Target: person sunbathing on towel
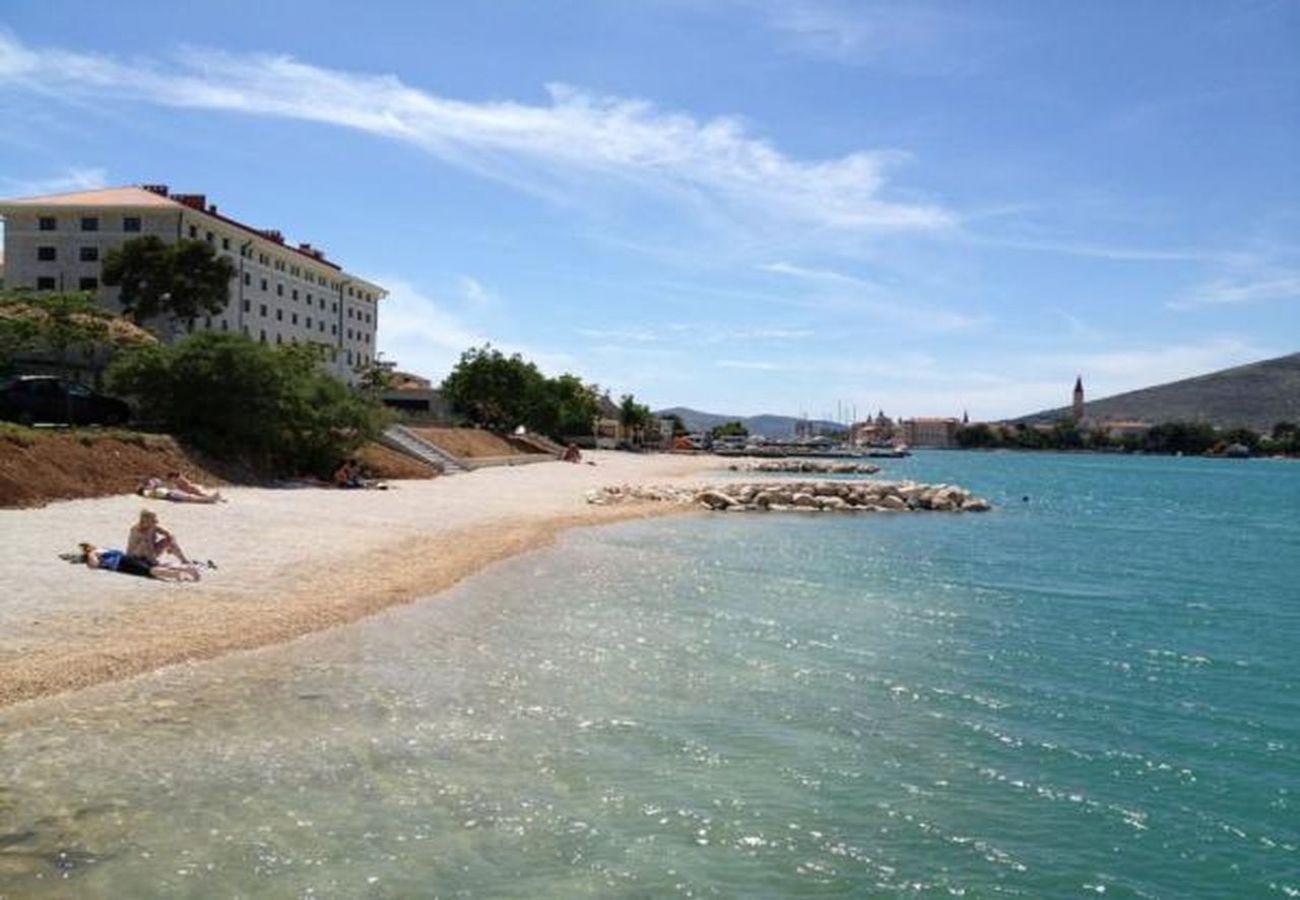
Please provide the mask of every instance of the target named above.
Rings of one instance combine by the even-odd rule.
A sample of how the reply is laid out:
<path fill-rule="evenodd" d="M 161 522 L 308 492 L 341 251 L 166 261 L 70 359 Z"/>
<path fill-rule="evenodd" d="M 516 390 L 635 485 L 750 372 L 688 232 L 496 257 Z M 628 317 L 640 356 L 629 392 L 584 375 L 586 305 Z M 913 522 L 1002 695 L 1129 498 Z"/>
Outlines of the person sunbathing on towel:
<path fill-rule="evenodd" d="M 139 495 L 148 498 L 175 502 L 206 503 L 211 504 L 221 502 L 222 498 L 219 492 L 207 492 L 177 473 L 175 473 L 172 485 L 158 477 L 151 477 L 144 480 L 136 490 Z"/>
<path fill-rule="evenodd" d="M 151 563 L 145 558 L 129 554 L 119 550 L 98 547 L 84 541 L 79 545 L 86 567 L 93 569 L 102 569 L 135 576 L 170 581 L 200 581 L 200 575 L 197 569 L 192 567 L 159 563 Z"/>

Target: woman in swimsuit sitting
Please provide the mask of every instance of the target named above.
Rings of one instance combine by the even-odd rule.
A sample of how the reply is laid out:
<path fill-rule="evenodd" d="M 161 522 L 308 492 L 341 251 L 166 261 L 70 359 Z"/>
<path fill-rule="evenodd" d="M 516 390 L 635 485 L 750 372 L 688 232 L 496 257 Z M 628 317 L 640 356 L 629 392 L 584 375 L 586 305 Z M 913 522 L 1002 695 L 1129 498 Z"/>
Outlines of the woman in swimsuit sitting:
<path fill-rule="evenodd" d="M 129 531 L 126 555 L 142 557 L 152 565 L 158 564 L 160 558 L 165 552 L 177 557 L 184 566 L 193 564 L 186 556 L 173 535 L 159 524 L 156 513 L 150 510 L 142 510 L 136 524 Z"/>

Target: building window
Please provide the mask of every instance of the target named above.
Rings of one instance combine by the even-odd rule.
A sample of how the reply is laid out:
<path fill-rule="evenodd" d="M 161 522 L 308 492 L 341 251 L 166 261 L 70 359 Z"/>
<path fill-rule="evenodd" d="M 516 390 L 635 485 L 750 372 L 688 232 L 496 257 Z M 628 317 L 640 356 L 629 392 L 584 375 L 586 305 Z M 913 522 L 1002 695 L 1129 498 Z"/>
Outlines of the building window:
<path fill-rule="evenodd" d="M 292 299 L 295 301 L 299 300 L 299 292 L 296 288 L 292 290 Z"/>
<path fill-rule="evenodd" d="M 81 277 L 79 280 L 79 290 L 86 291 L 97 291 L 99 286 L 98 278 L 94 277 Z"/>
<path fill-rule="evenodd" d="M 95 262 L 99 260 L 99 248 L 96 246 L 82 246 L 79 250 L 79 257 L 81 262 Z"/>
<path fill-rule="evenodd" d="M 44 216 L 39 218 L 38 227 L 39 231 L 53 231 L 57 229 L 57 221 L 55 217 Z"/>
<path fill-rule="evenodd" d="M 350 348 L 347 352 L 347 361 L 348 365 L 352 365 L 353 361 L 353 354 Z"/>
<path fill-rule="evenodd" d="M 282 344 L 282 337 L 280 333 L 276 333 L 276 343 L 277 345 Z"/>
<path fill-rule="evenodd" d="M 321 297 L 319 300 L 319 308 L 323 311 L 326 307 L 325 298 Z"/>
<path fill-rule="evenodd" d="M 266 265 L 268 261 L 268 257 L 264 254 L 260 253 L 258 255 L 258 260 L 261 265 Z"/>
<path fill-rule="evenodd" d="M 318 322 L 319 330 L 323 334 L 325 330 L 325 322 L 322 320 Z"/>
<path fill-rule="evenodd" d="M 305 317 L 305 325 L 309 330 L 312 326 L 312 321 L 311 317 Z"/>
<path fill-rule="evenodd" d="M 249 273 L 245 272 L 243 276 L 243 284 L 247 286 L 251 284 L 251 277 Z"/>
<path fill-rule="evenodd" d="M 37 246 L 37 261 L 55 261 L 57 258 L 57 252 L 55 246 Z"/>
<path fill-rule="evenodd" d="M 293 313 L 291 318 L 292 324 L 297 325 L 298 323 L 298 313 Z"/>
<path fill-rule="evenodd" d="M 349 327 L 346 331 L 346 335 L 348 340 L 352 340 L 352 331 Z"/>
<path fill-rule="evenodd" d="M 36 278 L 36 290 L 56 290 L 56 283 L 54 277 L 44 276 Z"/>
<path fill-rule="evenodd" d="M 276 321 L 283 321 L 283 309 L 276 309 Z"/>
<path fill-rule="evenodd" d="M 122 231 L 136 234 L 141 231 L 141 219 L 138 217 L 123 217 Z"/>
<path fill-rule="evenodd" d="M 347 318 L 351 319 L 352 317 L 353 319 L 353 309 L 351 308 L 347 308 L 346 312 Z"/>
<path fill-rule="evenodd" d="M 337 302 L 331 304 L 331 312 L 333 313 L 337 313 L 338 307 L 338 306 Z"/>
<path fill-rule="evenodd" d="M 331 324 L 330 331 L 331 335 L 336 336 L 338 332 L 337 329 L 337 325 Z"/>
<path fill-rule="evenodd" d="M 367 323 L 371 323 L 371 314 L 367 312 L 364 317 L 364 321 Z"/>
<path fill-rule="evenodd" d="M 260 304 L 260 316 L 265 317 L 267 316 L 268 309 L 266 304 Z"/>
<path fill-rule="evenodd" d="M 263 292 L 268 290 L 268 283 L 267 279 L 263 278 L 264 279 L 260 279 L 260 288 Z"/>
<path fill-rule="evenodd" d="M 189 237 L 192 239 L 197 239 L 197 227 L 194 225 L 190 225 L 188 231 Z"/>
<path fill-rule="evenodd" d="M 370 336 L 367 332 L 364 336 L 364 342 L 369 345 L 370 340 Z"/>
<path fill-rule="evenodd" d="M 212 316 L 205 316 L 205 328 L 211 329 L 212 325 Z"/>
<path fill-rule="evenodd" d="M 214 243 L 214 235 L 212 231 L 207 231 L 205 237 L 206 241 L 210 244 Z"/>
<path fill-rule="evenodd" d="M 84 232 L 93 232 L 99 230 L 99 217 L 81 217 L 81 230 Z"/>
<path fill-rule="evenodd" d="M 251 309 L 251 302 L 247 299 L 243 301 L 243 311 L 248 313 Z"/>
<path fill-rule="evenodd" d="M 230 250 L 230 239 L 226 237 L 222 237 L 222 250 Z"/>
<path fill-rule="evenodd" d="M 277 284 L 276 289 L 276 295 L 282 297 L 284 294 L 284 288 L 283 284 Z"/>
<path fill-rule="evenodd" d="M 265 330 L 259 330 L 259 342 L 265 345 L 266 341 L 266 334 Z"/>

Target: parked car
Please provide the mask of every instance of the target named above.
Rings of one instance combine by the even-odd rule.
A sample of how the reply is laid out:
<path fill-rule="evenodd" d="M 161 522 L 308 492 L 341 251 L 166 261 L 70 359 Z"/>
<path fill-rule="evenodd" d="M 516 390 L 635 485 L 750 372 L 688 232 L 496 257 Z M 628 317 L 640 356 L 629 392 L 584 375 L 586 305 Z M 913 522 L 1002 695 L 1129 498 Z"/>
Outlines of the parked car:
<path fill-rule="evenodd" d="M 129 406 L 121 400 L 100 394 L 82 385 L 52 376 L 36 376 L 28 375 L 0 379 L 0 419 L 28 424 L 49 423 L 120 425 L 128 421 L 130 414 Z"/>

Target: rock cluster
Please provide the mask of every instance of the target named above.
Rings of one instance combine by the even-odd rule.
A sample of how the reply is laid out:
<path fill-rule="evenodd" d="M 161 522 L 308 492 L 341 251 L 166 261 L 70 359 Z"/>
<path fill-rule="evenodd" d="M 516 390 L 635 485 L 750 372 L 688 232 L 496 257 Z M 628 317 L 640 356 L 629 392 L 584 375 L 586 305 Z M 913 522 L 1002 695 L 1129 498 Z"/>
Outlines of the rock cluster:
<path fill-rule="evenodd" d="M 992 508 L 989 502 L 956 485 L 884 481 L 803 481 L 799 482 L 743 482 L 698 486 L 646 486 L 634 485 L 608 486 L 587 492 L 587 503 L 606 505 L 632 500 L 644 500 L 703 506 L 716 511 L 811 511 L 898 512 L 927 510 L 953 512 L 982 512 Z"/>
<path fill-rule="evenodd" d="M 880 471 L 879 466 L 868 463 L 838 462 L 801 458 L 771 460 L 736 463 L 729 466 L 730 471 L 748 471 L 764 473 L 870 474 L 874 474 Z"/>

